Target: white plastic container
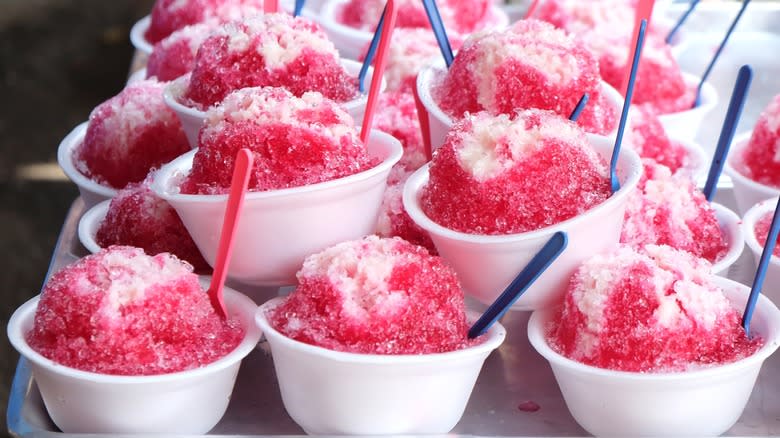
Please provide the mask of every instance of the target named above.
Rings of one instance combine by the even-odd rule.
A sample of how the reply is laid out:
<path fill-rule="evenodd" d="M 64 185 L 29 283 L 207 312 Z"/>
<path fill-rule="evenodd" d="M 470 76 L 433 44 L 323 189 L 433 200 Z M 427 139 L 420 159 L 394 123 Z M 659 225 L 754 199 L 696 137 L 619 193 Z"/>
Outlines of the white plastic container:
<path fill-rule="evenodd" d="M 229 314 L 238 316 L 246 333 L 244 339 L 235 350 L 217 361 L 200 368 L 174 373 L 150 376 L 123 376 L 92 373 L 60 365 L 40 355 L 26 343 L 25 334 L 31 330 L 39 297 L 35 297 L 24 304 L 13 314 L 8 325 L 8 336 L 11 343 L 30 364 L 34 378 L 51 419 L 64 433 L 115 434 L 156 434 L 160 435 L 203 434 L 212 429 L 225 413 L 242 359 L 255 348 L 261 334 L 254 321 L 255 303 L 245 296 L 231 289 L 225 289 L 225 301 Z M 201 278 L 201 283 L 208 288 L 208 279 Z"/>
<path fill-rule="evenodd" d="M 596 253 L 606 251 L 618 244 L 628 195 L 635 190 L 642 172 L 641 161 L 636 153 L 628 149 L 622 149 L 616 170 L 622 187 L 608 199 L 579 216 L 532 232 L 504 235 L 480 235 L 463 233 L 443 227 L 426 216 L 420 205 L 421 190 L 428 182 L 428 164 L 409 177 L 404 188 L 403 199 L 404 207 L 414 222 L 429 233 L 439 253 L 456 271 L 466 294 L 486 304 L 491 304 L 555 232 L 564 231 L 568 234 L 568 246 L 554 262 L 512 306 L 513 310 L 533 310 L 547 307 L 558 302 L 564 293 L 570 277 L 583 260 Z M 596 151 L 609 162 L 613 145 L 603 138 L 590 141 Z"/>
<path fill-rule="evenodd" d="M 456 121 L 440 108 L 433 96 L 433 86 L 437 77 L 444 72 L 444 64 L 442 60 L 435 63 L 423 69 L 417 77 L 417 89 L 420 100 L 428 111 L 431 147 L 434 151 L 443 144 L 447 133 Z M 613 88 L 602 80 L 601 84 L 603 93 L 615 108 L 617 117 L 615 129 L 605 136 L 588 133 L 588 139 L 606 138 L 614 145 L 618 129 L 617 124 L 623 105 L 623 97 Z M 626 127 L 626 133 L 630 128 L 630 117 Z"/>
<path fill-rule="evenodd" d="M 591 434 L 598 436 L 716 436 L 725 432 L 737 422 L 745 407 L 763 363 L 780 345 L 780 312 L 768 298 L 761 296 L 751 323 L 751 332 L 759 334 L 766 344 L 752 356 L 733 363 L 695 371 L 672 373 L 638 373 L 609 370 L 582 364 L 564 357 L 551 349 L 546 340 L 545 327 L 554 316 L 555 309 L 547 309 L 534 312 L 529 321 L 528 336 L 532 345 L 550 364 L 569 411 L 580 426 Z M 716 276 L 715 282 L 722 288 L 734 307 L 741 313 L 749 296 L 749 288 L 737 282 Z"/>
<path fill-rule="evenodd" d="M 748 247 L 752 253 L 756 265 L 757 267 L 763 250 L 765 237 L 761 237 L 761 241 L 759 241 L 755 234 L 755 226 L 758 220 L 767 214 L 772 215 L 777 204 L 777 197 L 761 201 L 748 209 L 743 218 L 742 223 L 743 234 Z M 780 304 L 780 258 L 772 254 L 767 269 L 762 292 L 776 304 Z"/>
<path fill-rule="evenodd" d="M 318 16 L 313 17 L 323 28 L 340 53 L 342 57 L 356 60 L 361 58 L 370 43 L 374 33 L 349 26 L 342 23 L 339 19 L 342 9 L 351 0 L 325 0 Z M 490 11 L 489 23 L 484 28 L 497 29 L 504 28 L 510 24 L 509 18 L 503 10 L 495 4 Z"/>
<path fill-rule="evenodd" d="M 89 252 L 93 254 L 98 252 L 102 249 L 98 244 L 96 240 L 97 232 L 106 216 L 110 205 L 111 200 L 107 200 L 101 202 L 87 210 L 82 216 L 79 221 L 78 230 L 78 236 L 81 243 Z"/>
<path fill-rule="evenodd" d="M 247 193 L 235 240 L 232 260 L 228 269 L 229 278 L 247 284 L 261 286 L 281 286 L 295 283 L 295 274 L 306 256 L 342 241 L 357 239 L 373 233 L 390 169 L 402 156 L 402 147 L 398 140 L 380 131 L 372 131 L 367 142 L 368 154 L 381 160 L 381 164 L 362 172 L 335 180 L 295 188 Z M 191 169 L 195 149 L 159 169 L 151 189 L 175 209 L 206 261 L 213 266 L 215 260 L 228 195 L 189 195 L 179 193 L 179 182 Z"/>
<path fill-rule="evenodd" d="M 163 96 L 165 102 L 178 116 L 190 144 L 195 149 L 198 145 L 198 133 L 205 119 L 206 112 L 187 106 L 181 102 L 181 97 L 185 94 L 191 76 L 187 74 L 169 83 L 164 89 Z M 353 118 L 357 126 L 361 126 L 368 97 L 367 92 L 359 94 L 356 98 L 341 105 Z M 347 59 L 341 59 L 342 65 L 350 76 L 357 77 L 363 64 Z M 369 67 L 365 79 L 366 89 L 367 91 L 373 76 L 373 68 Z M 381 90 L 385 90 L 386 84 L 383 78 Z"/>
<path fill-rule="evenodd" d="M 753 206 L 759 202 L 769 198 L 780 196 L 780 189 L 762 184 L 753 180 L 742 173 L 744 166 L 742 157 L 744 149 L 747 145 L 753 132 L 745 132 L 736 136 L 728 156 L 724 165 L 724 172 L 732 178 L 734 195 L 739 213 L 744 214 Z"/>
<path fill-rule="evenodd" d="M 84 140 L 88 124 L 88 122 L 83 122 L 77 126 L 63 139 L 58 148 L 57 156 L 58 162 L 63 171 L 69 179 L 77 185 L 82 199 L 86 207 L 89 208 L 116 195 L 117 190 L 109 186 L 100 184 L 94 181 L 76 169 L 73 160 L 73 155 L 75 150 Z"/>
<path fill-rule="evenodd" d="M 130 37 L 131 43 L 137 51 L 147 56 L 151 54 L 153 50 L 153 44 L 146 40 L 145 35 L 151 24 L 151 16 L 147 15 L 142 18 L 133 25 L 130 31 Z"/>
<path fill-rule="evenodd" d="M 688 110 L 672 113 L 659 115 L 659 119 L 665 130 L 670 137 L 695 141 L 703 122 L 706 117 L 716 106 L 719 98 L 716 90 L 709 81 L 705 81 L 702 90 L 700 98 L 700 104 L 696 107 Z M 697 87 L 701 78 L 691 74 L 683 72 L 684 81 L 688 87 Z"/>
<path fill-rule="evenodd" d="M 497 323 L 486 333 L 483 343 L 464 349 L 445 353 L 417 355 L 382 355 L 339 352 L 307 344 L 288 338 L 274 329 L 267 320 L 266 312 L 282 302 L 278 298 L 261 305 L 256 314 L 256 322 L 263 332 L 270 346 L 284 406 L 291 418 L 310 435 L 394 435 L 445 434 L 455 427 L 462 416 L 482 366 L 488 355 L 502 343 L 506 335 L 505 329 Z"/>

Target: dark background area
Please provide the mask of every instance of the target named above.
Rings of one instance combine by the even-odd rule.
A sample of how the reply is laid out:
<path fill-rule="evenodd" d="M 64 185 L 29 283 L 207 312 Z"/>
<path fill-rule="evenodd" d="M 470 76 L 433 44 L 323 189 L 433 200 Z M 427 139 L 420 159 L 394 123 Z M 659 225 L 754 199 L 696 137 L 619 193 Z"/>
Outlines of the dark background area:
<path fill-rule="evenodd" d="M 9 391 L 18 356 L 6 339 L 5 328 L 12 312 L 22 303 L 39 292 L 61 226 L 70 205 L 79 194 L 75 185 L 59 177 L 56 171 L 56 149 L 61 139 L 77 124 L 86 120 L 93 107 L 120 91 L 128 74 L 133 54 L 129 38 L 130 26 L 151 9 L 152 0 L 0 0 L 0 143 L 0 260 L 4 269 L 0 279 L 0 314 L 3 330 L 0 342 L 0 406 L 2 413 L 0 436 L 7 435 L 6 412 Z M 31 164 L 35 170 L 42 168 L 43 172 L 29 172 Z"/>

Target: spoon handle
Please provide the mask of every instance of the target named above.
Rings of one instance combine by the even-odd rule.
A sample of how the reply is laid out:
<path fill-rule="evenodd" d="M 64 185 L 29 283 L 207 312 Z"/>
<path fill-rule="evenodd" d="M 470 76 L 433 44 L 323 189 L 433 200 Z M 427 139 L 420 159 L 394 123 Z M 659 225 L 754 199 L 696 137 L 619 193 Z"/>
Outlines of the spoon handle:
<path fill-rule="evenodd" d="M 472 326 L 469 330 L 468 336 L 471 340 L 481 335 L 507 312 L 512 305 L 557 258 L 561 254 L 568 244 L 568 238 L 565 232 L 560 231 L 555 233 L 501 294 Z"/>
<path fill-rule="evenodd" d="M 227 270 L 230 260 L 238 222 L 249 181 L 253 160 L 253 155 L 248 149 L 242 148 L 237 154 L 222 227 L 214 270 L 208 292 L 213 307 L 224 317 L 228 316 L 223 300 L 223 289 L 227 274 Z"/>

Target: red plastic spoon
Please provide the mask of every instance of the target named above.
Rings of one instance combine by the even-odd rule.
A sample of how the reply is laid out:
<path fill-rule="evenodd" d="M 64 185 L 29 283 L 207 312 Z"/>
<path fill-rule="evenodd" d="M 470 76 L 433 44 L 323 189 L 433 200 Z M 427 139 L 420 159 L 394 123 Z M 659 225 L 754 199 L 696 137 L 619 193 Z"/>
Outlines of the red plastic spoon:
<path fill-rule="evenodd" d="M 396 24 L 397 10 L 394 0 L 388 0 L 386 6 L 386 15 L 385 19 L 375 61 L 373 77 L 370 85 L 365 112 L 360 134 L 361 141 L 365 144 L 371 128 L 379 97 L 382 80 L 386 65 L 388 48 L 391 40 L 392 34 Z"/>
<path fill-rule="evenodd" d="M 227 268 L 231 258 L 234 240 L 240 214 L 250 178 L 250 173 L 253 163 L 253 155 L 249 149 L 243 148 L 237 153 L 234 170 L 220 237 L 217 255 L 211 282 L 208 291 L 209 298 L 214 308 L 223 318 L 227 318 L 227 311 L 224 304 L 223 295 L 224 284 L 227 276 Z"/>
<path fill-rule="evenodd" d="M 277 13 L 279 9 L 279 0 L 264 0 L 264 11 L 266 14 L 271 13 Z"/>

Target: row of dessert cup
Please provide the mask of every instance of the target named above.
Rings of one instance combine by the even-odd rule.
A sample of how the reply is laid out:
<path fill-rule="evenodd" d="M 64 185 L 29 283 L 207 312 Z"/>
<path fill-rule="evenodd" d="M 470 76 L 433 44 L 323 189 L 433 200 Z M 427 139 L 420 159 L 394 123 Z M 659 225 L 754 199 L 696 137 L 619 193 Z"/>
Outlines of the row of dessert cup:
<path fill-rule="evenodd" d="M 430 423 L 409 425 L 401 419 L 415 418 L 420 405 L 408 402 L 409 395 L 419 400 L 420 361 L 426 362 L 443 355 L 430 355 L 412 358 L 401 356 L 393 357 L 339 353 L 299 343 L 286 338 L 268 326 L 261 308 L 256 317 L 274 351 L 274 359 L 286 408 L 292 417 L 309 433 L 439 433 L 449 431 L 460 418 L 484 358 L 503 340 L 503 329 L 497 325 L 493 330 L 485 349 L 455 376 L 447 376 L 425 402 L 424 406 L 442 406 L 443 418 L 427 414 Z M 244 222 L 253 224 L 252 229 L 268 231 L 266 235 L 244 234 L 239 229 L 239 241 L 255 242 L 250 249 L 237 249 L 235 260 L 252 260 L 251 266 L 231 265 L 231 276 L 242 281 L 258 284 L 281 284 L 289 282 L 300 261 L 280 260 L 281 265 L 272 264 L 284 254 L 314 252 L 311 248 L 289 248 L 291 241 L 308 241 L 322 235 L 333 236 L 332 230 L 317 228 L 323 224 L 344 224 L 344 218 L 376 217 L 368 206 L 378 205 L 390 166 L 400 158 L 400 145 L 387 135 L 373 131 L 368 146 L 370 151 L 386 159 L 373 176 L 364 175 L 303 188 L 249 194 Z M 582 217 L 564 222 L 551 231 L 529 233 L 528 239 L 515 239 L 512 235 L 504 242 L 485 242 L 496 252 L 506 252 L 507 247 L 531 257 L 553 231 L 566 230 L 571 235 L 613 235 L 617 238 L 627 193 L 636 186 L 641 169 L 638 157 L 628 150 L 621 157 L 617 170 L 622 180 L 622 189 L 602 205 Z M 171 183 L 191 166 L 193 151 L 165 166 L 155 183 L 155 191 L 174 205 L 208 261 L 213 264 L 215 248 L 204 249 L 205 235 L 214 236 L 221 225 L 218 220 L 206 221 L 201 219 L 222 217 L 226 196 L 201 197 L 178 194 Z M 613 245 L 618 242 L 596 242 L 583 237 L 581 241 L 572 239 L 569 250 L 573 256 L 566 264 L 556 265 L 557 278 L 539 279 L 537 291 L 529 291 L 520 307 L 532 309 L 548 306 L 554 299 L 543 294 L 545 288 L 561 289 L 560 281 L 585 257 L 604 245 Z M 409 375 L 399 376 L 400 381 L 376 379 L 370 371 L 364 376 L 354 362 L 373 368 L 379 366 L 374 360 L 382 362 L 409 361 Z M 330 356 L 335 367 L 354 366 L 341 374 L 349 376 L 350 383 L 366 377 L 353 393 L 339 395 L 339 403 L 333 403 L 333 393 L 343 393 L 344 383 L 332 377 L 338 373 L 324 365 L 323 355 Z M 423 168 L 412 177 L 404 192 L 405 205 L 413 217 L 419 189 L 426 176 L 427 168 Z M 490 259 L 489 267 L 508 266 L 508 262 L 469 254 L 463 265 L 467 268 L 475 265 L 474 261 Z M 610 138 L 590 138 L 601 155 L 608 158 L 612 145 Z M 311 211 L 311 205 L 345 196 L 351 198 L 347 204 L 324 205 L 321 211 Z M 445 232 L 436 243 L 444 257 L 448 239 L 456 241 L 462 236 L 454 237 Z M 364 230 L 358 234 L 368 234 L 373 227 L 371 220 L 361 224 L 349 223 L 346 228 Z M 382 399 L 393 405 L 375 406 L 375 393 L 398 395 Z M 296 230 L 296 239 L 277 235 L 280 228 Z M 317 244 L 320 248 L 355 236 L 338 236 L 331 242 Z M 290 384 L 296 381 L 319 382 L 314 392 L 311 386 Z M 483 290 L 479 283 L 467 287 L 468 280 L 462 279 L 466 290 Z M 430 372 L 441 376 L 441 364 L 430 366 Z M 469 349 L 447 355 L 472 356 Z M 763 313 L 759 311 L 756 328 L 766 328 L 761 322 Z M 258 276 L 254 269 L 259 265 L 269 268 Z M 592 233 L 595 224 L 608 233 Z M 313 230 L 310 236 L 300 236 L 299 230 Z M 511 263 L 513 272 L 520 261 L 515 256 Z M 305 210 L 287 211 L 292 203 Z M 344 215 L 343 211 L 360 211 L 364 214 Z M 465 238 L 470 243 L 479 243 L 476 236 Z M 571 410 L 575 412 L 568 395 L 563 391 Z M 251 213 L 253 202 L 258 206 L 256 214 Z M 278 207 L 280 216 L 268 214 Z M 407 408 L 405 415 L 397 416 L 402 407 Z M 355 415 L 368 409 L 372 415 Z M 383 420 L 376 417 L 380 412 L 388 415 Z M 453 381 L 461 382 L 463 387 L 451 385 Z M 479 297 L 484 301 L 490 301 L 492 297 Z M 264 248 L 258 257 L 257 248 Z M 767 327 L 767 333 L 777 332 Z M 751 357 L 760 359 L 761 353 Z M 320 376 L 311 380 L 304 377 Z"/>
<path fill-rule="evenodd" d="M 450 360 L 440 355 L 417 357 L 426 364 L 402 367 L 410 370 L 411 374 L 399 377 L 401 381 L 372 378 L 372 371 L 358 371 L 365 367 L 377 369 L 376 361 L 387 362 L 386 366 L 396 366 L 395 360 L 415 362 L 412 358 L 346 354 L 331 351 L 290 340 L 269 327 L 262 311 L 258 315 L 258 321 L 272 347 L 284 403 L 292 418 L 309 433 L 352 433 L 363 434 L 380 431 L 387 433 L 441 433 L 451 430 L 462 414 L 483 360 L 504 336 L 502 327 L 496 326 L 496 344 L 475 356 L 461 352 L 448 353 L 468 356 L 470 365 L 457 371 L 457 380 L 450 374 L 436 390 L 428 392 L 432 399 L 426 399 L 423 404 L 410 402 L 404 398 L 412 394 L 418 402 L 421 398 L 413 389 L 419 387 L 424 368 L 439 376 L 438 365 L 428 362 L 433 359 Z M 635 186 L 641 172 L 639 160 L 635 153 L 628 151 L 621 155 L 618 168 L 623 190 L 595 210 L 591 218 L 576 218 L 563 224 L 560 228 L 572 231 L 594 217 L 596 222 L 604 222 L 605 217 L 622 217 L 622 208 L 626 194 Z M 415 406 L 412 410 L 417 411 L 422 405 L 447 408 L 425 416 L 426 424 L 411 424 L 409 419 L 421 417 L 401 407 Z M 414 196 L 426 173 L 424 168 L 410 179 L 404 197 Z M 603 156 L 608 156 L 612 144 L 603 139 L 594 141 L 594 145 Z M 344 382 L 334 379 L 334 375 L 349 376 L 351 392 L 344 394 Z M 563 390 L 573 413 L 577 411 L 578 401 Z M 590 370 L 625 377 L 633 374 L 601 370 L 576 364 Z M 381 406 L 372 403 L 378 390 L 393 396 L 381 398 Z M 649 376 L 647 384 L 658 388 L 656 378 L 663 380 L 665 375 Z M 329 403 L 335 392 L 348 399 L 338 404 Z M 746 372 L 754 372 L 760 365 L 760 360 L 752 358 L 753 367 L 745 366 Z M 594 251 L 592 242 L 572 242 L 575 246 L 589 245 L 587 253 Z M 633 376 L 623 390 L 631 391 L 635 384 Z M 337 372 L 332 367 L 349 367 L 347 371 Z M 371 413 L 357 416 L 354 412 L 366 412 L 367 408 Z M 752 357 L 757 358 L 768 355 L 768 351 Z M 95 231 L 79 230 L 84 234 L 91 234 Z M 584 233 L 573 234 L 601 235 L 593 232 Z M 608 235 L 619 235 L 614 229 Z M 447 403 L 435 397 L 444 396 Z M 742 392 L 751 392 L 742 385 Z M 565 273 L 559 272 L 559 277 L 566 277 Z M 454 380 L 461 384 L 453 387 Z M 323 409 L 322 405 L 329 406 L 329 410 Z M 273 301 L 265 306 L 274 306 Z M 715 370 L 709 374 L 720 374 Z M 619 228 L 619 223 L 611 226 Z M 735 288 L 736 283 L 728 283 Z M 405 387 L 404 382 L 412 384 Z"/>
<path fill-rule="evenodd" d="M 214 428 L 226 411 L 241 360 L 253 350 L 262 333 L 270 344 L 282 399 L 288 414 L 309 434 L 420 434 L 447 433 L 459 422 L 485 358 L 504 341 L 506 333 L 500 323 L 493 326 L 482 343 L 465 349 L 441 354 L 388 356 L 345 353 L 297 342 L 279 333 L 268 323 L 267 314 L 281 299 L 273 299 L 259 308 L 245 296 L 227 288 L 225 298 L 230 314 L 238 317 L 247 334 L 235 351 L 211 364 L 198 369 L 156 376 L 114 376 L 97 374 L 64 367 L 39 355 L 24 342 L 25 334 L 32 326 L 37 297 L 24 304 L 10 319 L 8 333 L 12 343 L 31 364 L 36 382 L 52 419 L 64 432 L 201 434 Z M 598 369 L 563 357 L 548 346 L 544 330 L 555 313 L 549 309 L 534 312 L 529 322 L 528 337 L 535 349 L 549 361 L 571 414 L 581 426 L 594 435 L 634 435 L 638 430 L 653 436 L 707 436 L 721 434 L 737 421 L 751 393 L 763 361 L 776 350 L 780 341 L 780 311 L 762 295 L 751 327 L 765 338 L 765 345 L 752 356 L 730 364 L 682 373 L 635 373 Z M 748 287 L 724 278 L 715 279 L 736 309 L 745 305 Z M 210 280 L 202 277 L 204 288 Z M 472 322 L 477 315 L 468 314 Z M 594 404 L 594 393 L 600 399 Z"/>

